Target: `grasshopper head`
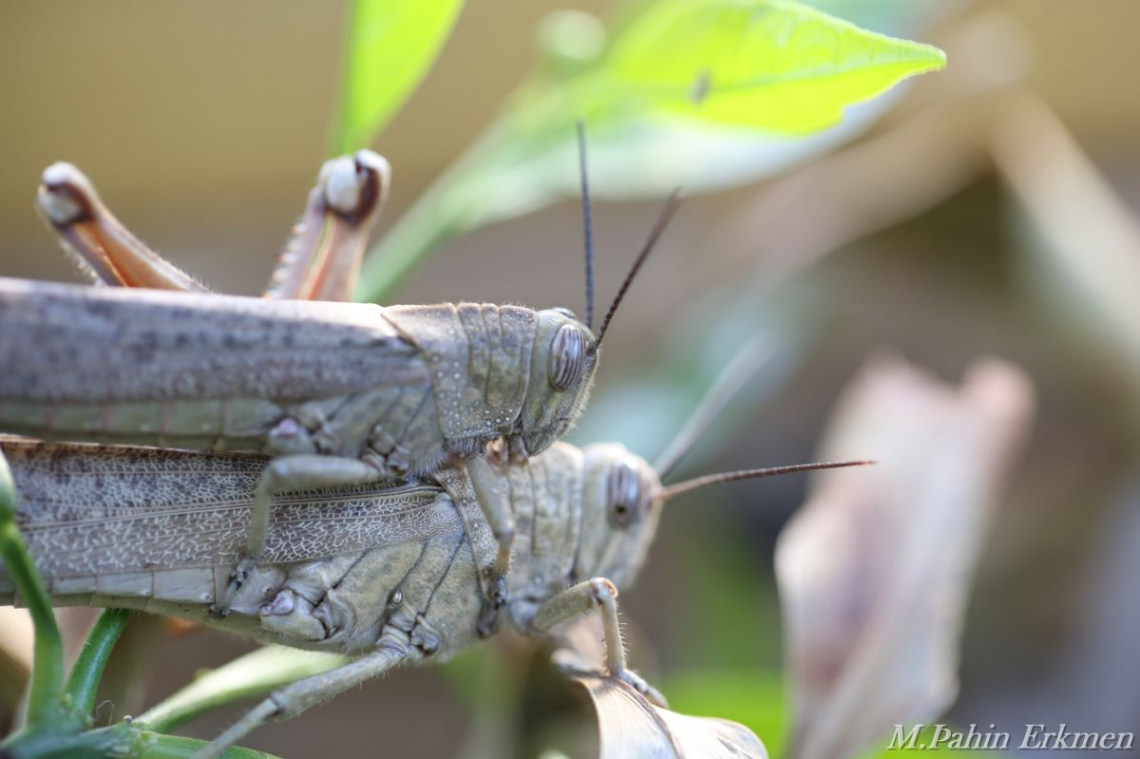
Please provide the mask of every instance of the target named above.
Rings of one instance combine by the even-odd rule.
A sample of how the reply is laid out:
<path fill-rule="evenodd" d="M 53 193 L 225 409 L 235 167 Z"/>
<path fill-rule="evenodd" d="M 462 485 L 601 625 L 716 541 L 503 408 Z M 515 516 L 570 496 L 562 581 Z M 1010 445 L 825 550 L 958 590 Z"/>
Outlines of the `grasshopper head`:
<path fill-rule="evenodd" d="M 590 331 L 566 309 L 549 309 L 537 312 L 537 323 L 530 368 L 530 380 L 519 421 L 521 437 L 528 454 L 533 455 L 541 452 L 567 432 L 580 415 L 586 403 L 597 362 L 597 353 L 591 349 L 595 341 Z"/>
<path fill-rule="evenodd" d="M 519 436 L 528 454 L 538 454 L 569 430 L 584 408 L 596 369 L 600 345 L 617 309 L 636 275 L 679 204 L 679 190 L 671 195 L 604 317 L 595 338 L 593 331 L 593 282 L 592 239 L 585 168 L 584 133 L 580 125 L 579 134 L 583 176 L 583 198 L 586 226 L 587 319 L 582 323 L 569 310 L 557 308 L 538 312 L 535 342 L 533 347 L 530 380 L 519 423 Z"/>
<path fill-rule="evenodd" d="M 615 442 L 589 445 L 583 451 L 582 507 L 583 517 L 577 574 L 581 577 L 605 576 L 621 587 L 627 585 L 642 563 L 654 536 L 663 503 L 660 480 L 650 464 Z"/>

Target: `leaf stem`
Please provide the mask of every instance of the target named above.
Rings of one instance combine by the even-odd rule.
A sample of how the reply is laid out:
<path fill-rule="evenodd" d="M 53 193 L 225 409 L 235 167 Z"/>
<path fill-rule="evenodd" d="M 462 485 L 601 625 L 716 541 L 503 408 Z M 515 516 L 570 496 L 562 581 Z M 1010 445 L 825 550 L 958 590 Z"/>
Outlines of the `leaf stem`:
<path fill-rule="evenodd" d="M 35 630 L 33 667 L 27 704 L 28 727 L 48 723 L 58 716 L 63 692 L 63 650 L 61 636 L 41 580 L 16 523 L 17 503 L 14 482 L 7 461 L 0 450 L 0 554 L 11 575 L 19 596 L 25 602 L 33 620 Z"/>
<path fill-rule="evenodd" d="M 357 21 L 359 15 L 358 4 L 361 0 L 349 0 L 344 5 L 344 22 L 342 38 L 342 56 L 340 74 L 338 78 L 339 84 L 329 136 L 330 157 L 344 154 L 363 146 L 352 144 L 354 135 L 350 134 L 348 113 L 351 101 L 351 89 L 354 84 L 351 68 Z"/>
<path fill-rule="evenodd" d="M 79 714 L 89 715 L 93 709 L 98 687 L 108 660 L 130 617 L 129 611 L 118 609 L 108 609 L 103 612 L 87 636 L 82 650 L 70 674 L 66 689 L 71 701 L 70 707 Z"/>
<path fill-rule="evenodd" d="M 302 678 L 331 670 L 345 663 L 345 657 L 339 655 L 298 651 L 278 646 L 268 646 L 252 652 L 209 672 L 138 717 L 136 722 L 155 732 L 166 732 L 207 711 L 268 693 L 277 688 Z"/>

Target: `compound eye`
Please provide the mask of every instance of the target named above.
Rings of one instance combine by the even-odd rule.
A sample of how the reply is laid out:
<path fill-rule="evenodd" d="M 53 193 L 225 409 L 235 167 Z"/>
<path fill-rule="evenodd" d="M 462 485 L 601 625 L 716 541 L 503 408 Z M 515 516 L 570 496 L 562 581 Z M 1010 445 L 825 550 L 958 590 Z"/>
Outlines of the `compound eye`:
<path fill-rule="evenodd" d="M 577 321 L 577 317 L 571 309 L 563 307 L 555 307 L 550 310 L 568 318 L 572 320 Z"/>
<path fill-rule="evenodd" d="M 549 374 L 550 385 L 556 390 L 564 391 L 579 381 L 584 371 L 587 353 L 586 337 L 582 330 L 571 324 L 565 324 L 558 329 L 552 341 Z"/>
<path fill-rule="evenodd" d="M 619 460 L 610 471 L 607 487 L 607 497 L 610 519 L 616 526 L 627 527 L 637 519 L 642 498 L 640 479 L 636 465 L 628 460 Z"/>

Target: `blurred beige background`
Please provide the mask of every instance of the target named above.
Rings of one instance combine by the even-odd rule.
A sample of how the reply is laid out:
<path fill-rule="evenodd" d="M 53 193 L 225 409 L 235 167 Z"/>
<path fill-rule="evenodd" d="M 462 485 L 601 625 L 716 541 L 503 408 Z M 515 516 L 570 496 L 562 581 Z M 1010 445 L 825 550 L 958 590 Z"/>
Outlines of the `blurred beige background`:
<path fill-rule="evenodd" d="M 244 3 L 48 2 L 5 4 L 0 13 L 0 219 L 4 232 L 0 247 L 4 274 L 65 279 L 71 276 L 31 206 L 40 171 L 54 160 L 74 161 L 93 178 L 109 205 L 146 241 L 211 282 L 224 282 L 226 290 L 256 291 L 326 151 L 326 132 L 334 102 L 342 19 L 340 4 L 257 1 Z M 491 118 L 501 100 L 522 79 L 535 57 L 533 30 L 538 20 L 557 5 L 513 0 L 468 3 L 436 68 L 375 146 L 394 164 L 393 212 L 385 216 L 392 220 Z M 1100 153 L 1140 154 L 1134 138 L 1140 119 L 1140 98 L 1131 97 L 1140 56 L 1133 36 L 1140 25 L 1140 5 L 1130 0 L 1098 0 L 1094 6 L 1057 0 L 1007 0 L 984 4 L 1008 9 L 1025 27 L 1038 51 L 1033 83 L 1088 146 Z M 412 290 L 418 298 L 495 299 L 500 291 L 457 293 L 435 275 L 450 266 L 462 266 L 466 255 L 456 251 L 419 276 Z M 631 247 L 646 222 L 637 219 L 630 238 L 613 239 L 613 230 L 599 229 L 603 265 Z M 559 216 L 568 249 L 575 249 L 577 228 L 571 215 Z M 576 8 L 604 13 L 607 2 L 572 4 Z M 513 297 L 537 304 L 542 291 Z"/>

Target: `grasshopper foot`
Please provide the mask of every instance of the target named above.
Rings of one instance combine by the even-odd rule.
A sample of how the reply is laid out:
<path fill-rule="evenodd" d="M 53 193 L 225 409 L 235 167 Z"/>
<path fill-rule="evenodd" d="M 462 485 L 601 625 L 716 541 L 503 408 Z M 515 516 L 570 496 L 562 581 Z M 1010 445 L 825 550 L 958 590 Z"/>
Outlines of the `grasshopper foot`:
<path fill-rule="evenodd" d="M 625 683 L 633 688 L 639 693 L 644 696 L 652 703 L 662 708 L 668 708 L 668 703 L 664 696 L 656 689 L 651 686 L 640 676 L 631 670 L 624 669 L 613 673 L 610 676 Z"/>
<path fill-rule="evenodd" d="M 496 609 L 503 607 L 509 602 L 509 592 L 505 577 L 500 576 L 496 578 L 491 589 L 491 601 Z"/>
<path fill-rule="evenodd" d="M 257 564 L 256 559 L 250 556 L 245 556 L 239 562 L 231 574 L 223 595 L 211 610 L 211 615 L 217 618 L 223 618 L 229 615 L 234 600 Z"/>
<path fill-rule="evenodd" d="M 477 632 L 480 637 L 485 638 L 495 634 L 501 625 L 501 609 L 509 602 L 509 591 L 504 577 L 499 577 L 494 580 L 489 592 L 489 598 L 484 600 L 477 623 Z"/>

